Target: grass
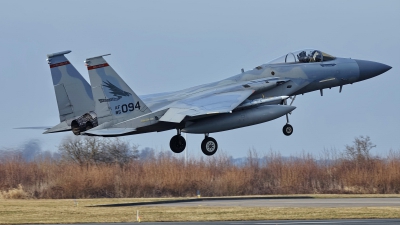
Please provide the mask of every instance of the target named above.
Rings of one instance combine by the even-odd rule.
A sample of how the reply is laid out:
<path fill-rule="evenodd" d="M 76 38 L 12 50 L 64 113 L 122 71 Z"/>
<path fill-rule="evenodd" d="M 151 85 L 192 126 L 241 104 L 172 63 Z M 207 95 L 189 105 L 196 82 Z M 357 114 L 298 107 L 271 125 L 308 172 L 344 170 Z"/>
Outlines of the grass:
<path fill-rule="evenodd" d="M 148 221 L 215 221 L 227 220 L 231 221 L 240 220 L 311 219 L 355 219 L 378 218 L 400 218 L 400 207 L 370 207 L 316 208 L 297 208 L 275 207 L 174 207 L 148 206 L 122 207 L 85 207 L 94 205 L 124 203 L 129 202 L 145 202 L 152 201 L 171 200 L 171 198 L 165 199 L 161 198 L 141 199 L 133 199 L 129 198 L 121 199 L 118 198 L 114 199 L 78 199 L 76 204 L 74 200 L 68 199 L 56 200 L 52 199 L 48 200 L 20 200 L 6 199 L 0 200 L 0 224 L 43 223 L 79 223 L 102 222 L 132 222 L 136 221 L 136 210 L 140 211 L 141 219 L 143 222 Z M 400 195 L 306 195 L 317 198 L 350 197 L 400 197 Z"/>
<path fill-rule="evenodd" d="M 298 156 L 286 158 L 275 152 L 266 153 L 261 159 L 256 151 L 250 150 L 247 159 L 242 159 L 240 165 L 236 165 L 228 155 L 222 152 L 215 156 L 206 158 L 191 158 L 185 163 L 182 157 L 159 152 L 145 159 L 135 159 L 122 164 L 116 162 L 112 163 L 104 163 L 90 160 L 82 164 L 71 161 L 52 158 L 38 158 L 32 161 L 25 161 L 21 155 L 0 156 L 0 198 L 7 199 L 33 198 L 38 199 L 55 199 L 128 198 L 192 197 L 199 190 L 202 196 L 215 197 L 213 196 L 300 194 L 391 194 L 400 193 L 400 151 L 393 151 L 384 158 L 370 155 L 354 158 L 341 153 L 326 151 L 323 156 L 317 157 L 304 153 Z"/>

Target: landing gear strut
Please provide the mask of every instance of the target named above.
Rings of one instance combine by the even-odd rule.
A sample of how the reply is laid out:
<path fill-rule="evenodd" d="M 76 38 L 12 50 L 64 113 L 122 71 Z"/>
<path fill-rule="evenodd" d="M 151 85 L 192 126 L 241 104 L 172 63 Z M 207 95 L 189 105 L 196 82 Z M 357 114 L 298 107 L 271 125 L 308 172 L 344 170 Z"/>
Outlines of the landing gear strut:
<path fill-rule="evenodd" d="M 208 136 L 208 134 L 205 134 L 205 137 L 203 141 L 202 142 L 201 147 L 202 151 L 205 155 L 210 156 L 215 154 L 218 148 L 218 146 L 217 141 L 213 138 Z"/>
<path fill-rule="evenodd" d="M 289 118 L 287 113 L 286 115 L 287 123 L 284 125 L 283 130 L 284 135 L 289 136 L 293 133 L 293 129 L 292 125 L 289 124 Z"/>
<path fill-rule="evenodd" d="M 181 133 L 179 129 L 177 129 L 177 132 L 178 134 L 172 137 L 170 141 L 170 146 L 171 150 L 175 153 L 181 153 L 186 147 L 186 142 L 185 138 L 181 136 Z"/>
<path fill-rule="evenodd" d="M 286 118 L 287 122 L 284 126 L 282 130 L 284 134 L 284 135 L 289 136 L 293 133 L 293 126 L 289 124 L 289 116 L 290 115 L 286 114 Z M 292 100 L 290 104 L 291 106 L 296 98 L 296 96 L 292 97 L 290 97 Z M 283 103 L 284 105 L 288 105 L 287 104 L 286 98 Z M 291 114 L 290 112 L 289 114 Z"/>

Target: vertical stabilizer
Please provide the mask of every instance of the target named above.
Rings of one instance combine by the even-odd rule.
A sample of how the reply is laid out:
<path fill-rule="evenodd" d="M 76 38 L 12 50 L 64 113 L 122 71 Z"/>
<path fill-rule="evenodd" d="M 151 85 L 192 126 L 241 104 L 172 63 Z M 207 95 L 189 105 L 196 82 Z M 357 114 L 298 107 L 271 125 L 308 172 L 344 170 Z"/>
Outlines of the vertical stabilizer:
<path fill-rule="evenodd" d="M 105 60 L 102 56 L 95 57 L 86 59 L 87 68 L 89 73 L 90 81 L 92 88 L 93 95 L 95 103 L 95 111 L 100 124 L 106 122 L 113 120 L 116 122 L 120 122 L 127 119 L 137 117 L 145 114 L 151 112 L 149 108 L 144 103 L 123 80 Z"/>
<path fill-rule="evenodd" d="M 50 68 L 54 87 L 59 111 L 60 122 L 62 122 L 84 114 L 94 110 L 94 104 L 92 91 L 88 83 L 68 60 L 64 55 L 69 53 L 72 51 L 65 51 L 46 55 L 48 56 L 47 60 Z"/>

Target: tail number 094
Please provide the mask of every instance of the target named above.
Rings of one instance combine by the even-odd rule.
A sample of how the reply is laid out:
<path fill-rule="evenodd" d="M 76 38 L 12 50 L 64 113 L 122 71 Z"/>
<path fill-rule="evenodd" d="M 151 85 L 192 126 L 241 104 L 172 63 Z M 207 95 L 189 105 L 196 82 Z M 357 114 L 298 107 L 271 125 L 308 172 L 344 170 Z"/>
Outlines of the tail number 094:
<path fill-rule="evenodd" d="M 129 111 L 134 111 L 136 108 L 140 110 L 140 104 L 138 100 L 136 103 L 137 104 L 132 103 L 119 105 L 115 106 L 115 110 L 116 114 L 127 113 Z"/>

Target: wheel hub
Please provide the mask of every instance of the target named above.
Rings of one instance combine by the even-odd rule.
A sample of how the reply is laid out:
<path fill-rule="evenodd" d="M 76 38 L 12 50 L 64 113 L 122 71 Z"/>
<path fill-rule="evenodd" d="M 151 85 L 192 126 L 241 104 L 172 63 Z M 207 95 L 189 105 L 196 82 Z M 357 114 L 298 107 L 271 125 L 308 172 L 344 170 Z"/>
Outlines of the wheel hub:
<path fill-rule="evenodd" d="M 206 144 L 206 147 L 207 151 L 212 152 L 215 150 L 215 146 L 214 142 L 210 141 L 209 140 Z"/>

